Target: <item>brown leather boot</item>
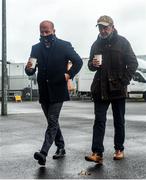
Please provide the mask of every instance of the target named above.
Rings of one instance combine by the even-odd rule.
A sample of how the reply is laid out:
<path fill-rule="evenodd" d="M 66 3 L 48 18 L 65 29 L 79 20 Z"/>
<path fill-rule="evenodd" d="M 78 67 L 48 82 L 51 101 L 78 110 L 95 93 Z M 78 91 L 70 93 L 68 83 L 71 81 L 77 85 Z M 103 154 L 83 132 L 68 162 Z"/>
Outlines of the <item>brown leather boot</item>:
<path fill-rule="evenodd" d="M 87 156 L 85 156 L 85 160 L 88 161 L 94 162 L 98 164 L 102 164 L 103 162 L 103 157 L 99 155 L 96 153 L 92 153 L 91 155 Z"/>
<path fill-rule="evenodd" d="M 116 150 L 113 157 L 114 160 L 120 160 L 124 158 L 124 151 Z"/>

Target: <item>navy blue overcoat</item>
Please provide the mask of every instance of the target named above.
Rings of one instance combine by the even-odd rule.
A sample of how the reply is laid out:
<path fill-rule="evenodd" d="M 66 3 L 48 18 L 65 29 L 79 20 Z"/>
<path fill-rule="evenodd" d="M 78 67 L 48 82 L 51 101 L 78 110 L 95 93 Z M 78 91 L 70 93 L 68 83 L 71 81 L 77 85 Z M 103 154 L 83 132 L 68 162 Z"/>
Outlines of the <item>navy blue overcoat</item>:
<path fill-rule="evenodd" d="M 36 71 L 36 69 L 38 69 L 37 74 L 37 79 L 39 90 L 39 99 L 40 103 L 45 103 L 49 102 L 52 103 L 57 102 L 61 102 L 69 100 L 69 93 L 67 87 L 67 83 L 65 79 L 65 73 L 69 74 L 71 79 L 73 79 L 76 74 L 78 73 L 81 68 L 83 63 L 81 58 L 80 57 L 75 51 L 70 42 L 64 41 L 55 37 L 55 38 L 51 46 L 48 48 L 41 42 L 38 43 L 32 46 L 30 57 L 37 58 L 37 64 L 36 68 L 30 71 L 29 69 L 25 68 L 25 71 L 28 76 L 33 75 Z M 68 72 L 67 70 L 67 65 L 69 60 L 72 62 L 72 66 Z"/>

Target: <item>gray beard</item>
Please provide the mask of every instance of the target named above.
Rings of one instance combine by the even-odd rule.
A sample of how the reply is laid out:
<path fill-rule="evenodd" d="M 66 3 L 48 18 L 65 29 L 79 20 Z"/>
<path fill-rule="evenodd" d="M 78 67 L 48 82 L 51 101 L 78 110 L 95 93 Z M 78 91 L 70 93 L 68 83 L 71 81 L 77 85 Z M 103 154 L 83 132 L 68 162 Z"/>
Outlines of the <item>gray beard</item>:
<path fill-rule="evenodd" d="M 109 40 L 112 36 L 113 32 L 112 33 L 106 36 L 102 36 L 100 33 L 99 36 L 101 39 L 105 39 L 109 38 Z"/>

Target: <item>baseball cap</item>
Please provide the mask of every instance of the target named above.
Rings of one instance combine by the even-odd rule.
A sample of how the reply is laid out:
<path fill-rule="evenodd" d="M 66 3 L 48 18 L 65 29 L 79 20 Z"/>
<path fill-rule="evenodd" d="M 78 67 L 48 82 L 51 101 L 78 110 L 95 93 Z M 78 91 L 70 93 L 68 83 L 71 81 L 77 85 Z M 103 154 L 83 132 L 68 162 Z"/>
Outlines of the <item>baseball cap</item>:
<path fill-rule="evenodd" d="M 97 25 L 95 26 L 102 25 L 106 26 L 113 25 L 114 24 L 113 19 L 110 17 L 106 15 L 103 15 L 102 17 L 101 15 L 97 21 Z"/>

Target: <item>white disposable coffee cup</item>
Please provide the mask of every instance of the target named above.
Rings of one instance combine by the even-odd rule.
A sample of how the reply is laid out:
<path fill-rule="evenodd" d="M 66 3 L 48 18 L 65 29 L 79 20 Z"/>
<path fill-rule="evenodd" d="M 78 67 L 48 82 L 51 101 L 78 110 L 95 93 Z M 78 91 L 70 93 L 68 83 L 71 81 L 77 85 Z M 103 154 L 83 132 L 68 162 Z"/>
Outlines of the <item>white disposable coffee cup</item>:
<path fill-rule="evenodd" d="M 31 68 L 33 68 L 34 69 L 36 65 L 37 61 L 37 59 L 35 58 L 29 58 L 29 60 L 32 64 Z"/>
<path fill-rule="evenodd" d="M 95 56 L 94 54 L 94 59 L 96 59 L 99 63 L 100 66 L 102 63 L 102 55 L 100 54 L 96 54 Z"/>

